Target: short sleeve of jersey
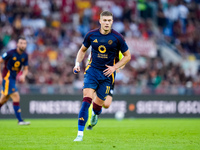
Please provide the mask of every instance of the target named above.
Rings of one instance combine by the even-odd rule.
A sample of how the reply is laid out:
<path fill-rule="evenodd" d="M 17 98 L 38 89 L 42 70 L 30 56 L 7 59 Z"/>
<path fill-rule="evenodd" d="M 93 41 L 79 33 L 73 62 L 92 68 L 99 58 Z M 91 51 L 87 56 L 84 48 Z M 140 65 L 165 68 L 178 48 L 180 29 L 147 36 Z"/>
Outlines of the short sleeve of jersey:
<path fill-rule="evenodd" d="M 11 51 L 3 53 L 2 58 L 3 60 L 7 60 L 11 55 Z"/>
<path fill-rule="evenodd" d="M 90 39 L 90 35 L 92 34 L 89 33 L 88 32 L 84 38 L 83 45 L 87 48 L 89 48 L 91 44 Z"/>
<path fill-rule="evenodd" d="M 128 47 L 124 39 L 121 37 L 120 40 L 120 49 L 122 53 L 126 52 L 128 49 Z"/>

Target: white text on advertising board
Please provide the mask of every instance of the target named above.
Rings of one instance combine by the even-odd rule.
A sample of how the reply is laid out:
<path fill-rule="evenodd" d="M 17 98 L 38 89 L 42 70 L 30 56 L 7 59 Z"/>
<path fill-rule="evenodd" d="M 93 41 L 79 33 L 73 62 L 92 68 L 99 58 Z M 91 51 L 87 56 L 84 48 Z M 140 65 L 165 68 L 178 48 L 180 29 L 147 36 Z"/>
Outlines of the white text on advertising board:
<path fill-rule="evenodd" d="M 42 101 L 32 100 L 29 104 L 29 110 L 30 114 L 78 114 L 80 109 L 81 105 L 82 102 L 79 100 L 74 101 L 70 100 L 69 101 L 65 100 L 59 100 L 55 101 L 55 100 L 46 101 Z M 117 111 L 121 111 L 125 113 L 127 112 L 127 102 L 125 101 L 113 101 L 111 106 L 107 109 L 103 109 L 102 114 L 113 114 L 117 112 Z"/>
<path fill-rule="evenodd" d="M 176 114 L 174 113 L 183 114 L 200 114 L 200 101 L 178 101 L 180 102 L 175 101 L 171 101 L 155 100 L 145 101 L 147 100 L 141 100 L 136 103 L 136 110 L 137 114 Z"/>

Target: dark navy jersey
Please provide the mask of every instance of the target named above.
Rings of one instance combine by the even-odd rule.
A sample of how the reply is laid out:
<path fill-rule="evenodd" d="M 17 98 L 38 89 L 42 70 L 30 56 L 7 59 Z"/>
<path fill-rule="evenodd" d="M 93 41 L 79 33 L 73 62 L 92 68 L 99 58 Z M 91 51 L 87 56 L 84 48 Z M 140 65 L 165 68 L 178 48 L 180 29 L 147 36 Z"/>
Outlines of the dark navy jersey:
<path fill-rule="evenodd" d="M 16 49 L 13 49 L 9 51 L 4 53 L 2 56 L 2 57 L 5 62 L 5 64 L 3 70 L 2 76 L 3 78 L 8 75 L 9 72 L 9 78 L 16 79 L 17 74 L 21 69 L 22 66 L 28 66 L 28 56 L 26 52 L 25 54 L 25 52 L 20 55 L 17 51 Z"/>
<path fill-rule="evenodd" d="M 107 68 L 105 65 L 113 66 L 116 62 L 116 58 L 120 57 L 119 56 L 119 51 L 121 51 L 123 53 L 127 51 L 128 49 L 128 47 L 126 43 L 121 34 L 112 29 L 110 33 L 105 35 L 100 33 L 100 29 L 96 29 L 87 33 L 84 39 L 83 44 L 86 48 L 92 47 L 90 63 L 92 67 L 103 70 Z"/>

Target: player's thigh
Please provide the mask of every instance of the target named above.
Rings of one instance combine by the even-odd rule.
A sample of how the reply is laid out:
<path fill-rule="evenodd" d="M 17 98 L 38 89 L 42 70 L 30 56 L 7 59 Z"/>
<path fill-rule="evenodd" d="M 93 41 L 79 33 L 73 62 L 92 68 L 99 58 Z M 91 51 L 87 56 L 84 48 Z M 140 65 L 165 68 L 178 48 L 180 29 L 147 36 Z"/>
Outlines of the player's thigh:
<path fill-rule="evenodd" d="M 10 96 L 11 95 L 7 95 L 1 94 L 0 103 L 3 104 L 7 102 L 9 100 Z"/>
<path fill-rule="evenodd" d="M 15 92 L 11 94 L 10 95 L 11 99 L 12 97 L 13 102 L 19 102 L 20 101 L 20 97 L 19 92 Z"/>
<path fill-rule="evenodd" d="M 103 106 L 105 107 L 103 108 L 107 108 L 105 109 L 109 108 L 112 102 L 113 97 L 109 95 L 106 97 L 106 101 L 105 99 Z"/>
<path fill-rule="evenodd" d="M 95 91 L 98 86 L 98 80 L 96 75 L 95 77 L 92 73 L 92 68 L 89 68 L 84 76 L 84 81 L 83 92 L 83 96 L 85 97 L 89 97 L 93 98 L 93 95 Z"/>

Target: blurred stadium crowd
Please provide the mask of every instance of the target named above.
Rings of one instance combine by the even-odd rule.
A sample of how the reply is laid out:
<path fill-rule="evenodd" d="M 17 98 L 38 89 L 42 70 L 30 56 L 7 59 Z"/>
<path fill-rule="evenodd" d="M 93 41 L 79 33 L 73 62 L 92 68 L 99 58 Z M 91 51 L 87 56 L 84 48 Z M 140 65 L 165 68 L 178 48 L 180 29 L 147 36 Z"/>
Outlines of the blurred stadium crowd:
<path fill-rule="evenodd" d="M 116 76 L 116 93 L 144 94 L 200 94 L 200 69 L 198 65 L 194 70 L 190 68 L 190 63 L 198 61 L 200 52 L 200 0 L 120 0 L 0 0 L 0 48 L 1 54 L 5 51 L 16 47 L 16 40 L 19 35 L 24 35 L 28 40 L 27 52 L 29 55 L 29 66 L 30 71 L 28 75 L 26 85 L 31 85 L 35 86 L 46 85 L 53 88 L 55 86 L 64 87 L 73 85 L 74 89 L 82 89 L 83 72 L 75 76 L 72 71 L 77 52 L 81 45 L 85 34 L 90 30 L 99 27 L 98 21 L 101 10 L 110 10 L 114 16 L 114 21 L 113 28 L 119 32 L 131 43 L 138 40 L 142 41 L 140 45 L 135 49 L 131 46 L 129 47 L 132 53 L 132 59 L 120 73 Z M 149 56 L 148 47 L 146 52 L 137 53 L 149 40 L 154 45 L 161 39 L 169 44 L 174 45 L 179 54 L 185 61 L 177 63 L 166 63 L 164 58 L 160 55 L 161 50 L 156 47 L 154 48 L 155 54 Z M 82 63 L 82 72 L 86 64 Z M 62 93 L 70 93 L 67 90 Z M 50 93 L 55 92 L 52 89 Z"/>

